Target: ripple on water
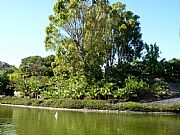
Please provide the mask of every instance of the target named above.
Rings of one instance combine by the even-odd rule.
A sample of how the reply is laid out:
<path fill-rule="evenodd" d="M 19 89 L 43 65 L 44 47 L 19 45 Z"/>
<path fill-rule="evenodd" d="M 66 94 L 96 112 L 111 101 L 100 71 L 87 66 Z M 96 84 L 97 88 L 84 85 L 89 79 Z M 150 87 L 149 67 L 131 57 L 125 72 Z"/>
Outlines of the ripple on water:
<path fill-rule="evenodd" d="M 8 127 L 15 126 L 15 124 L 7 123 L 0 123 L 0 127 Z"/>
<path fill-rule="evenodd" d="M 14 128 L 15 124 L 7 123 L 0 123 L 0 135 L 17 135 L 16 130 L 14 130 Z"/>

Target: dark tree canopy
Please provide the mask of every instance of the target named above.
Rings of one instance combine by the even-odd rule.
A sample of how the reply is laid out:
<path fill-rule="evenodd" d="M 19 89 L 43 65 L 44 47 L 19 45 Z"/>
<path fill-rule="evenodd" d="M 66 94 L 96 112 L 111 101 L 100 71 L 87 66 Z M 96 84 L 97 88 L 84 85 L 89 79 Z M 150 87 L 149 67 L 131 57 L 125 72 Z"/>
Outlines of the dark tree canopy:
<path fill-rule="evenodd" d="M 9 64 L 5 62 L 0 61 L 0 71 L 2 71 L 2 70 L 6 72 L 7 73 L 12 73 L 16 71 L 18 69 L 16 67 Z"/>
<path fill-rule="evenodd" d="M 22 64 L 21 62 L 20 68 L 21 72 L 30 77 L 31 76 L 53 76 L 53 72 L 52 70 L 51 63 L 54 62 L 54 55 L 49 55 L 51 56 L 48 56 L 44 58 L 40 56 L 33 56 L 27 57 L 22 59 Z"/>
<path fill-rule="evenodd" d="M 7 94 L 7 90 L 6 92 L 7 88 L 8 83 L 9 85 L 9 80 L 7 75 L 4 71 L 0 71 L 0 95 L 5 94 Z"/>

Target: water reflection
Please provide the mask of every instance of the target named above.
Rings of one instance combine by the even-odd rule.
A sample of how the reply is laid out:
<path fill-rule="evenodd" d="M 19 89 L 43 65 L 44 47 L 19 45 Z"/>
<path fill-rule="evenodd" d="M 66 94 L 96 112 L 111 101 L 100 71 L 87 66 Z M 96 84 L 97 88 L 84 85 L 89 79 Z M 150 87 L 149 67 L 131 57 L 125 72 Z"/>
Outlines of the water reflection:
<path fill-rule="evenodd" d="M 5 135 L 17 135 L 16 131 L 14 127 L 15 127 L 15 124 L 13 122 L 13 108 L 0 107 L 0 134 Z"/>
<path fill-rule="evenodd" d="M 167 116 L 159 115 L 153 115 L 121 114 L 97 113 L 68 112 L 62 111 L 54 111 L 35 109 L 16 108 L 8 107 L 0 107 L 0 123 L 7 123 L 9 122 L 13 125 L 9 126 L 0 126 L 0 134 L 7 135 L 167 135 L 179 135 L 180 129 L 180 116 L 176 115 L 172 116 L 172 115 Z"/>
<path fill-rule="evenodd" d="M 55 114 L 55 118 L 57 121 L 58 116 L 58 112 L 56 112 Z"/>

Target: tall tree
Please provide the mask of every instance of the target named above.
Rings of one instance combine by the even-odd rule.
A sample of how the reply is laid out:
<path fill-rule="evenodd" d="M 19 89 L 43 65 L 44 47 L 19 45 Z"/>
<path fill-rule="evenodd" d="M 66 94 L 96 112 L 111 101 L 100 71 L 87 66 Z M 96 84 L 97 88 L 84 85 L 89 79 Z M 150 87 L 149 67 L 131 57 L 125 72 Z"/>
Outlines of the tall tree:
<path fill-rule="evenodd" d="M 54 7 L 54 15 L 49 16 L 50 23 L 46 30 L 46 34 L 45 45 L 47 50 L 56 50 L 56 56 L 54 65 L 54 71 L 56 75 L 65 74 L 69 75 L 84 74 L 87 78 L 90 81 L 94 79 L 100 80 L 103 76 L 102 67 L 105 66 L 105 78 L 109 78 L 109 74 L 112 65 L 116 63 L 118 57 L 118 61 L 126 61 L 131 62 L 134 58 L 140 57 L 140 53 L 143 48 L 143 43 L 141 39 L 140 26 L 139 28 L 138 16 L 129 11 L 125 11 L 125 5 L 119 2 L 112 5 L 111 6 L 107 0 L 92 0 L 94 1 L 86 0 L 58 0 Z"/>
<path fill-rule="evenodd" d="M 16 67 L 9 64 L 5 62 L 0 61 L 0 72 L 1 70 L 5 71 L 5 72 L 10 74 L 11 73 L 15 72 L 17 69 Z"/>
<path fill-rule="evenodd" d="M 32 56 L 24 58 L 22 60 L 20 67 L 20 71 L 25 75 L 28 77 L 33 76 L 53 76 L 53 73 L 52 69 L 51 64 L 52 62 L 53 64 L 55 57 L 54 55 L 50 55 L 44 58 L 40 56 Z"/>
<path fill-rule="evenodd" d="M 150 75 L 155 75 L 153 74 L 157 73 L 158 69 L 158 62 L 159 64 L 158 59 L 160 57 L 160 53 L 159 48 L 156 44 L 156 43 L 153 45 L 154 44 L 148 45 L 146 43 L 145 48 L 146 52 L 144 57 L 143 60 L 144 63 L 146 68 L 145 71 L 146 72 L 152 74 Z"/>

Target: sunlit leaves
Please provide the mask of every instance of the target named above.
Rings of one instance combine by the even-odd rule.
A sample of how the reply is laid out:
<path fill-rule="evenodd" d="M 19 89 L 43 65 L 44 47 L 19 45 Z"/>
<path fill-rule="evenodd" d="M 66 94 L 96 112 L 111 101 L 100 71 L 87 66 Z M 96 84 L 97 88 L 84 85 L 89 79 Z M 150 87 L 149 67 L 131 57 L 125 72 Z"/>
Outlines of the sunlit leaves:
<path fill-rule="evenodd" d="M 140 29 L 138 19 L 138 17 L 131 12 L 125 10 L 125 4 L 120 3 L 120 2 L 110 5 L 107 0 L 93 0 L 95 1 L 87 0 L 58 0 L 54 7 L 54 15 L 49 16 L 50 23 L 46 30 L 46 38 L 45 42 L 47 50 L 56 50 L 56 56 L 55 61 L 53 64 L 53 70 L 56 75 L 61 75 L 66 74 L 69 76 L 77 75 L 75 74 L 80 71 L 82 75 L 86 77 L 88 82 L 91 83 L 95 80 L 97 81 L 108 75 L 103 75 L 103 66 L 108 72 L 105 71 L 105 74 L 109 74 L 109 72 L 114 64 L 118 62 L 125 61 L 130 62 L 137 57 L 140 57 L 140 53 L 142 49 L 142 43 Z"/>

